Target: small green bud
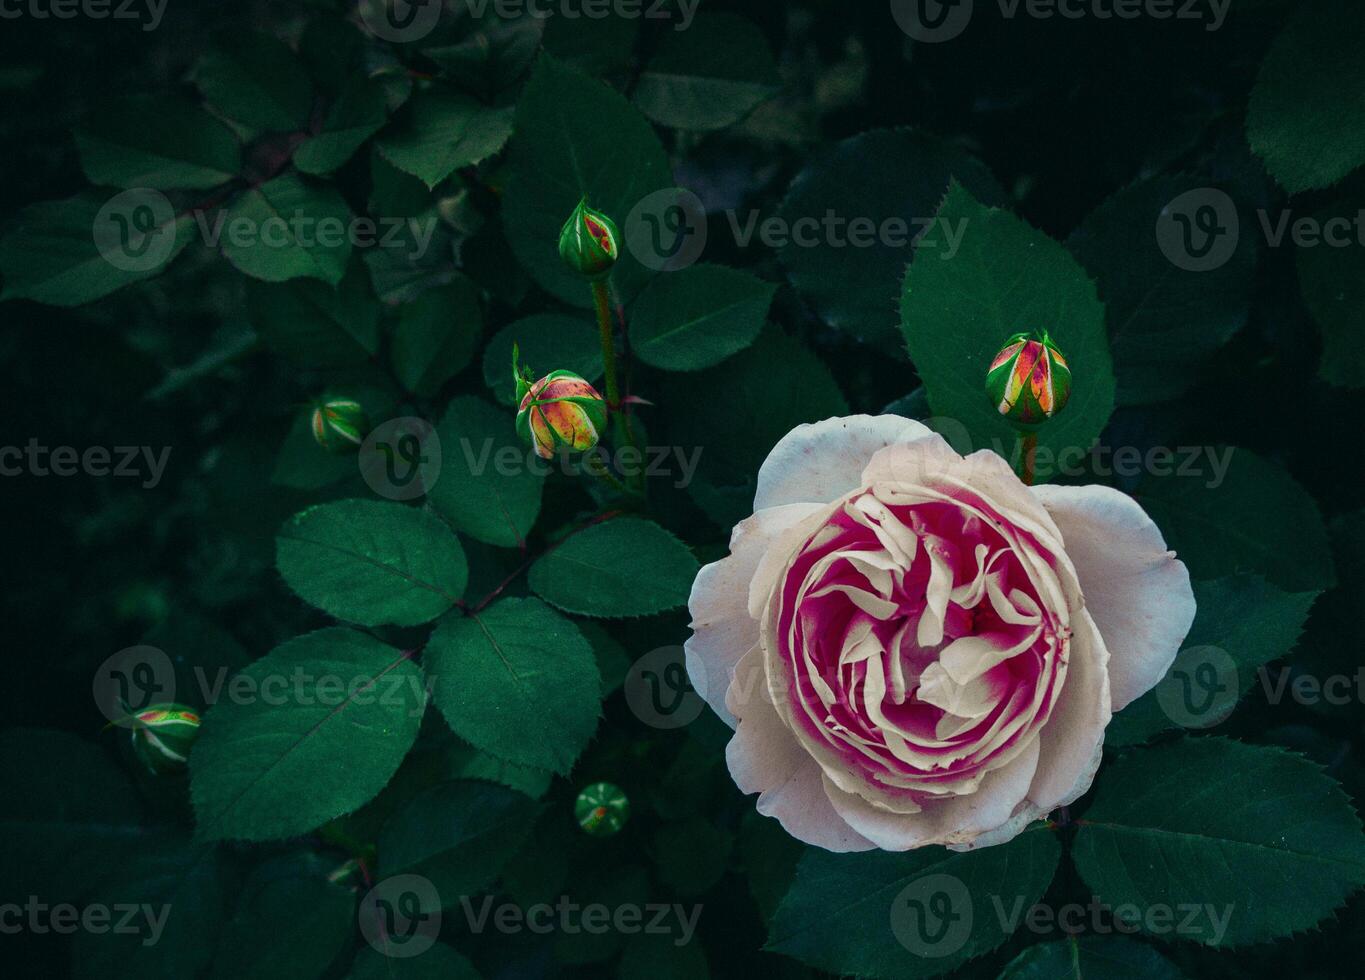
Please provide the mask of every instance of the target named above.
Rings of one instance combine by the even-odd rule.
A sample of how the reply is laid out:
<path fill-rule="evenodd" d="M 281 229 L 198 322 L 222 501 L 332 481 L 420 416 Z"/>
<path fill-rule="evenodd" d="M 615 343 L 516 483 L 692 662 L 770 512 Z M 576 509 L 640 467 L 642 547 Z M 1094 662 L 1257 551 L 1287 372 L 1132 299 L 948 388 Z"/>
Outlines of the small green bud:
<path fill-rule="evenodd" d="M 568 267 L 590 281 L 599 281 L 607 278 L 619 256 L 619 234 L 615 225 L 607 215 L 588 207 L 585 197 L 579 203 L 561 231 L 558 244 L 560 256 Z"/>
<path fill-rule="evenodd" d="M 323 448 L 330 452 L 339 453 L 353 452 L 359 449 L 370 430 L 370 422 L 362 406 L 352 399 L 334 398 L 321 401 L 315 406 L 311 422 L 311 428 L 315 441 Z"/>
<path fill-rule="evenodd" d="M 1021 332 L 1010 337 L 991 363 L 986 380 L 986 392 L 997 412 L 1019 425 L 1034 425 L 1049 419 L 1064 408 L 1070 396 L 1072 376 L 1067 361 L 1044 330 L 1040 337 Z"/>
<path fill-rule="evenodd" d="M 132 718 L 132 742 L 135 756 L 153 773 L 162 774 L 183 769 L 201 723 L 200 715 L 193 709 L 176 703 L 165 703 L 150 707 L 134 714 Z"/>
<path fill-rule="evenodd" d="M 580 792 L 575 803 L 575 817 L 580 827 L 586 832 L 594 836 L 610 836 L 620 831 L 628 820 L 630 809 L 628 798 L 620 788 L 609 782 L 600 782 L 590 785 Z"/>

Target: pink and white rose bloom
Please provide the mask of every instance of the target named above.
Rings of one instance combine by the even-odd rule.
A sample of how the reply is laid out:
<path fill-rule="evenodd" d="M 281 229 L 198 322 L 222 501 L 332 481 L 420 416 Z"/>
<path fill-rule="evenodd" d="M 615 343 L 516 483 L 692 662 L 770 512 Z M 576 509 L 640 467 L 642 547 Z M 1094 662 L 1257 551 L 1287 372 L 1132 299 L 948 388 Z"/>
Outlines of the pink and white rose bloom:
<path fill-rule="evenodd" d="M 1025 486 L 1002 457 L 985 450 L 963 458 L 923 424 L 893 416 L 851 416 L 798 427 L 780 441 L 760 469 L 753 515 L 734 528 L 730 556 L 700 570 L 690 597 L 693 633 L 685 648 L 692 684 L 735 732 L 726 752 L 736 784 L 798 839 L 833 851 L 904 850 L 935 844 L 962 850 L 1009 841 L 1030 822 L 1079 797 L 1092 784 L 1110 715 L 1153 687 L 1169 669 L 1195 616 L 1187 568 L 1168 549 L 1158 528 L 1132 498 L 1107 487 Z"/>

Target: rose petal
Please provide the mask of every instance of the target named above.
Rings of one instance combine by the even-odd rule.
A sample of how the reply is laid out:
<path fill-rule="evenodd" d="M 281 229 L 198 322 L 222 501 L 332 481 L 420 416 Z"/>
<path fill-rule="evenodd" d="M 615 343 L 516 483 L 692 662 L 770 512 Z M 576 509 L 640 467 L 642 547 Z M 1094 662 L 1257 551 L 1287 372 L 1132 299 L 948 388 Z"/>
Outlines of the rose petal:
<path fill-rule="evenodd" d="M 759 628 L 748 609 L 750 585 L 755 579 L 760 562 L 784 533 L 821 508 L 809 503 L 767 509 L 746 519 L 735 527 L 730 541 L 731 555 L 702 568 L 694 581 L 689 600 L 692 634 L 685 644 L 686 665 L 693 686 L 725 722 L 733 728 L 737 722 L 725 707 L 725 696 L 735 664 L 757 642 Z"/>
<path fill-rule="evenodd" d="M 1071 487 L 1041 486 L 1032 488 L 1062 532 L 1066 553 L 1076 568 L 1086 606 L 1097 625 L 1110 654 L 1109 671 L 1113 710 L 1119 710 L 1156 685 L 1169 669 L 1191 627 L 1196 609 L 1187 569 L 1168 549 L 1160 530 L 1133 499 L 1116 490 L 1100 486 Z"/>
<path fill-rule="evenodd" d="M 762 677 L 763 665 L 761 655 L 756 649 L 742 660 L 735 672 L 736 681 L 731 688 L 731 708 L 740 720 L 726 751 L 727 764 L 738 787 L 745 793 L 759 793 L 758 812 L 776 818 L 788 833 L 802 841 L 835 852 L 871 850 L 875 845 L 852 829 L 836 811 L 825 792 L 819 765 L 799 744 L 773 707 Z"/>
<path fill-rule="evenodd" d="M 779 505 L 802 502 L 827 503 L 859 487 L 861 472 L 876 452 L 890 445 L 910 442 L 933 436 L 933 432 L 921 423 L 894 415 L 871 416 L 856 415 L 797 426 L 781 439 L 767 457 L 759 471 L 754 506 L 755 511 Z"/>

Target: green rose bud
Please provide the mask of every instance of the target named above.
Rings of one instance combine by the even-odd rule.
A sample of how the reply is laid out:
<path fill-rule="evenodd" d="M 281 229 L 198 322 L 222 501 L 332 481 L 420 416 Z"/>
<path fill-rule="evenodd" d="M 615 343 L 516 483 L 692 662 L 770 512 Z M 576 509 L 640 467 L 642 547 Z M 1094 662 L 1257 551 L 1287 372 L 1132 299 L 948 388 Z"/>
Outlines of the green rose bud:
<path fill-rule="evenodd" d="M 555 371 L 532 383 L 532 374 L 518 365 L 519 351 L 514 344 L 513 366 L 519 405 L 515 428 L 522 440 L 533 446 L 537 454 L 543 458 L 552 458 L 557 450 L 588 451 L 597 445 L 607 425 L 607 407 L 601 395 L 583 378 L 566 370 Z"/>
<path fill-rule="evenodd" d="M 197 735 L 201 722 L 200 715 L 193 709 L 175 702 L 151 706 L 134 714 L 132 718 L 132 742 L 135 756 L 154 774 L 163 774 L 183 769 L 187 761 L 190 749 Z"/>
<path fill-rule="evenodd" d="M 604 214 L 588 207 L 584 197 L 561 230 L 559 241 L 560 256 L 568 267 L 590 281 L 599 281 L 607 278 L 619 255 L 619 234 L 614 222 Z"/>
<path fill-rule="evenodd" d="M 609 782 L 598 782 L 587 787 L 579 794 L 575 803 L 575 816 L 581 828 L 592 836 L 610 836 L 620 831 L 628 820 L 630 809 L 628 798 L 620 788 Z"/>
<path fill-rule="evenodd" d="M 315 441 L 328 452 L 343 453 L 357 451 L 370 431 L 369 420 L 362 406 L 354 400 L 337 398 L 323 400 L 317 404 L 312 415 L 311 428 Z"/>
<path fill-rule="evenodd" d="M 1072 379 L 1067 361 L 1044 330 L 1040 339 L 1027 333 L 1019 333 L 1011 337 L 993 360 L 987 374 L 986 392 L 999 414 L 1020 425 L 1035 425 L 1052 417 L 1064 407 L 1069 399 Z"/>

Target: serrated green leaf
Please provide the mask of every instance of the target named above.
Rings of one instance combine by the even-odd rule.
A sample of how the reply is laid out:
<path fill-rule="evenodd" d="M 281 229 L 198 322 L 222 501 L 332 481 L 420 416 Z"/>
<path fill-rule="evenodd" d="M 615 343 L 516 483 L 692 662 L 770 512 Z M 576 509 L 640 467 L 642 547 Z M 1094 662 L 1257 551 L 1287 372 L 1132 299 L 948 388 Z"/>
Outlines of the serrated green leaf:
<path fill-rule="evenodd" d="M 252 31 L 233 31 L 220 36 L 198 62 L 193 71 L 193 78 L 208 102 L 228 116 L 256 130 L 288 132 L 300 128 L 307 122 L 312 103 L 311 83 L 306 72 L 294 54 L 284 42 L 270 35 Z"/>
<path fill-rule="evenodd" d="M 415 740 L 425 704 L 422 674 L 407 655 L 360 632 L 331 627 L 289 640 L 240 672 L 227 689 L 243 692 L 219 701 L 206 715 L 190 759 L 192 797 L 199 834 L 208 839 L 272 840 L 302 834 L 367 803 L 388 782 Z"/>
<path fill-rule="evenodd" d="M 498 14 L 489 7 L 477 13 L 470 7 L 469 33 L 450 43 L 423 47 L 422 53 L 440 65 L 448 77 L 465 88 L 490 96 L 516 82 L 528 69 L 539 48 L 548 18 L 538 17 L 527 10 L 514 17 Z"/>
<path fill-rule="evenodd" d="M 485 347 L 482 376 L 498 402 L 508 405 L 515 404 L 515 385 L 512 375 L 512 350 L 514 344 L 520 349 L 521 363 L 541 377 L 555 370 L 569 370 L 593 384 L 603 375 L 601 347 L 597 331 L 586 316 L 574 317 L 557 314 L 537 314 L 513 322 L 498 332 Z"/>
<path fill-rule="evenodd" d="M 935 847 L 900 853 L 877 851 L 841 855 L 810 847 L 799 863 L 795 880 L 772 919 L 767 948 L 829 972 L 879 978 L 929 977 L 952 969 L 971 958 L 999 946 L 1007 937 L 1008 918 L 998 910 L 1026 909 L 1043 897 L 1062 853 L 1054 834 L 1042 825 L 1035 825 L 1008 843 L 959 854 Z M 941 894 L 947 898 L 946 915 L 939 921 L 928 921 L 939 903 L 931 901 Z M 903 945 L 896 932 L 902 932 L 911 944 Z"/>
<path fill-rule="evenodd" d="M 1335 580 L 1329 542 L 1317 504 L 1285 469 L 1243 448 L 1233 450 L 1223 478 L 1211 480 L 1211 475 L 1145 477 L 1134 494 L 1163 532 L 1167 542 L 1189 567 L 1193 577 L 1204 580 L 1242 572 L 1261 574 L 1271 583 L 1291 592 L 1329 589 Z"/>
<path fill-rule="evenodd" d="M 792 284 L 827 323 L 890 350 L 900 351 L 897 310 L 901 284 L 913 253 L 912 240 L 935 215 L 952 178 L 965 185 L 980 202 L 1003 205 L 1007 197 L 988 170 L 970 154 L 935 137 L 908 129 L 869 131 L 842 142 L 815 157 L 796 178 L 777 212 L 789 240 L 777 252 Z M 870 244 L 859 238 L 862 248 L 849 245 L 850 222 L 865 221 L 875 229 Z M 940 234 L 926 250 L 927 258 L 936 262 L 946 248 Z M 741 226 L 737 233 L 760 235 L 763 215 L 753 215 L 752 227 Z M 830 217 L 838 223 L 825 232 L 823 223 Z"/>
<path fill-rule="evenodd" d="M 559 232 L 581 198 L 586 195 L 592 206 L 613 218 L 626 236 L 629 212 L 649 194 L 671 186 L 671 174 L 662 146 L 647 120 L 615 91 L 550 57 L 541 56 L 518 102 L 514 135 L 508 149 L 509 178 L 503 216 L 506 235 L 518 259 L 545 290 L 573 306 L 588 307 L 592 300 L 588 285 L 561 262 L 557 247 Z M 649 278 L 650 272 L 624 247 L 610 279 L 623 300 L 631 299 Z"/>
<path fill-rule="evenodd" d="M 316 175 L 329 174 L 343 166 L 363 144 L 387 122 L 387 98 L 380 84 L 362 75 L 352 75 L 330 108 L 319 133 L 304 140 L 295 152 L 293 162 L 301 172 Z"/>
<path fill-rule="evenodd" d="M 0 272 L 4 278 L 4 289 L 0 299 L 29 299 L 56 306 L 74 307 L 99 299 L 125 286 L 157 276 L 180 254 L 193 236 L 193 220 L 187 215 L 174 215 L 166 201 L 164 217 L 154 215 L 154 222 L 144 234 L 134 222 L 149 203 L 133 199 L 126 208 L 110 197 L 91 191 L 66 200 L 38 202 L 21 211 L 0 243 Z"/>
<path fill-rule="evenodd" d="M 322 978 L 352 941 L 356 922 L 356 895 L 353 890 L 322 877 L 283 873 L 265 879 L 258 871 L 254 881 L 249 881 L 233 918 L 226 925 L 221 946 L 214 958 L 211 980 L 272 980 L 279 977 Z"/>
<path fill-rule="evenodd" d="M 528 576 L 530 588 L 553 605 L 573 614 L 610 618 L 645 616 L 685 605 L 700 565 L 687 546 L 659 525 L 641 518 L 623 517 L 595 524 L 574 533 L 533 564 Z"/>
<path fill-rule="evenodd" d="M 416 873 L 430 880 L 445 907 L 453 907 L 488 887 L 530 831 L 539 809 L 532 799 L 502 785 L 474 780 L 460 780 L 437 785 L 417 796 L 386 823 L 379 838 L 379 872 L 386 877 Z"/>
<path fill-rule="evenodd" d="M 939 222 L 961 230 L 960 249 L 949 259 L 939 230 L 940 249 L 930 251 L 921 244 L 905 278 L 902 317 L 907 346 L 936 415 L 952 418 L 964 426 L 975 448 L 992 447 L 1011 457 L 1019 435 L 985 394 L 985 379 L 991 361 L 1011 334 L 1047 330 L 1072 367 L 1073 387 L 1066 408 L 1037 429 L 1040 479 L 1045 477 L 1042 451 L 1088 450 L 1105 426 L 1114 407 L 1115 388 L 1105 327 L 1105 311 L 1085 270 L 1058 244 L 1006 211 L 984 207 L 955 181 L 938 213 Z"/>
<path fill-rule="evenodd" d="M 720 13 L 700 15 L 686 30 L 665 32 L 658 50 L 641 75 L 634 92 L 635 103 L 653 120 L 662 125 L 691 130 L 714 130 L 736 123 L 778 91 L 781 81 L 766 38 L 752 22 L 736 14 Z"/>
<path fill-rule="evenodd" d="M 1000 976 L 1000 980 L 1154 980 L 1184 980 L 1181 971 L 1151 946 L 1119 936 L 1073 936 L 1063 940 L 1036 944 L 1028 948 L 1008 964 Z"/>
<path fill-rule="evenodd" d="M 452 400 L 436 429 L 442 452 L 442 471 L 439 480 L 427 491 L 431 504 L 459 531 L 485 543 L 503 547 L 514 547 L 523 542 L 539 515 L 544 479 L 530 468 L 531 450 L 516 437 L 513 414 L 508 410 L 498 410 L 474 396 L 461 396 Z"/>
<path fill-rule="evenodd" d="M 1365 8 L 1349 0 L 1310 0 L 1297 7 L 1265 57 L 1248 101 L 1246 125 L 1250 145 L 1279 183 L 1291 193 L 1330 186 L 1365 162 L 1365 104 L 1356 96 L 1365 86 L 1365 64 L 1359 57 L 1358 40 L 1365 32 Z"/>
<path fill-rule="evenodd" d="M 777 286 L 748 273 L 718 265 L 700 264 L 654 278 L 632 305 L 628 322 L 633 352 L 644 362 L 666 370 L 687 371 L 709 368 L 753 343 L 762 330 Z"/>
<path fill-rule="evenodd" d="M 352 249 L 353 217 L 343 197 L 334 187 L 311 184 L 291 172 L 245 192 L 234 202 L 210 236 L 221 248 L 224 256 L 245 275 L 269 282 L 280 282 L 301 277 L 314 278 L 335 286 L 344 276 Z"/>
<path fill-rule="evenodd" d="M 1365 840 L 1359 820 L 1339 786 L 1310 761 L 1275 747 L 1249 745 L 1222 738 L 1187 738 L 1171 744 L 1135 750 L 1102 770 L 1093 801 L 1081 821 L 1071 850 L 1079 873 L 1108 908 L 1136 908 L 1133 920 L 1147 928 L 1146 911 L 1158 906 L 1174 910 L 1175 937 L 1219 947 L 1268 941 L 1311 927 L 1340 906 L 1365 880 Z"/>
<path fill-rule="evenodd" d="M 438 517 L 420 509 L 395 503 L 363 500 L 346 500 L 315 506 L 294 516 L 281 530 L 277 540 L 277 567 L 288 585 L 306 601 L 336 617 L 367 626 L 390 624 L 409 626 L 430 622 L 461 599 L 468 577 L 467 563 L 458 539 Z"/>
<path fill-rule="evenodd" d="M 1176 682 L 1181 671 L 1198 670 L 1201 663 L 1212 662 L 1207 647 L 1225 652 L 1236 674 L 1217 679 L 1229 687 L 1217 694 L 1227 700 L 1210 704 L 1205 710 L 1175 719 L 1163 708 L 1163 698 L 1171 695 L 1159 687 L 1148 692 L 1115 715 L 1105 734 L 1106 746 L 1117 747 L 1140 743 L 1159 733 L 1195 720 L 1203 727 L 1205 718 L 1210 722 L 1226 717 L 1226 710 L 1254 684 L 1259 668 L 1288 653 L 1296 644 L 1318 592 L 1289 593 L 1267 582 L 1259 576 L 1247 574 L 1193 583 L 1197 612 L 1195 621 L 1163 685 Z"/>
<path fill-rule="evenodd" d="M 126 188 L 197 189 L 214 187 L 235 178 L 241 166 L 241 147 L 234 133 L 219 120 L 201 108 L 175 96 L 160 94 L 127 96 L 99 108 L 74 132 L 83 170 L 92 183 Z"/>
<path fill-rule="evenodd" d="M 457 169 L 477 163 L 500 151 L 512 132 L 513 112 L 512 107 L 490 107 L 466 95 L 432 90 L 415 95 L 410 104 L 410 116 L 378 140 L 379 150 L 394 166 L 421 179 L 429 188 L 433 188 Z"/>
<path fill-rule="evenodd" d="M 422 294 L 399 309 L 391 350 L 391 359 L 395 375 L 407 390 L 421 397 L 436 395 L 443 384 L 467 366 L 481 340 L 483 319 L 478 292 L 472 281 L 463 275 L 457 275 L 451 282 Z"/>
<path fill-rule="evenodd" d="M 341 280 L 334 286 L 312 279 L 295 279 L 282 283 L 248 280 L 246 288 L 247 307 L 253 325 L 263 340 L 273 349 L 301 365 L 324 368 L 346 367 L 364 363 L 379 350 L 380 342 L 380 306 L 371 288 L 365 266 L 354 260 Z"/>
<path fill-rule="evenodd" d="M 596 730 L 601 687 L 593 651 L 573 624 L 536 599 L 502 599 L 479 613 L 468 616 L 453 614 L 443 620 L 427 644 L 424 661 L 434 682 L 433 699 L 453 731 L 475 747 L 499 759 L 566 774 Z"/>
<path fill-rule="evenodd" d="M 1091 213 L 1066 243 L 1096 282 L 1105 308 L 1120 405 L 1142 404 L 1174 398 L 1187 390 L 1196 381 L 1201 363 L 1230 340 L 1245 324 L 1257 254 L 1254 235 L 1239 235 L 1235 252 L 1223 265 L 1203 273 L 1180 268 L 1163 254 L 1153 230 L 1163 210 L 1182 194 L 1205 186 L 1199 178 L 1159 176 L 1143 179 L 1123 189 Z"/>

